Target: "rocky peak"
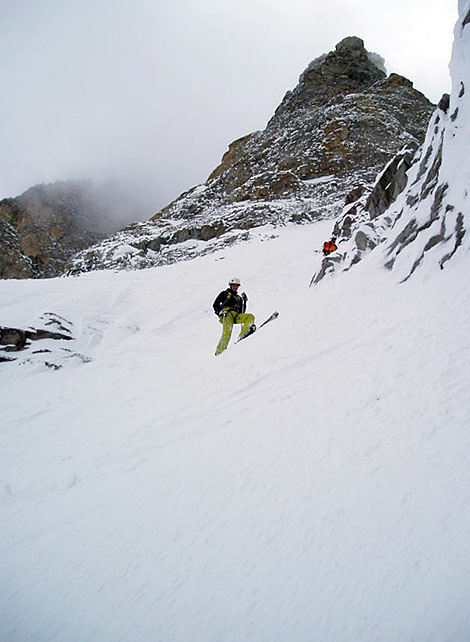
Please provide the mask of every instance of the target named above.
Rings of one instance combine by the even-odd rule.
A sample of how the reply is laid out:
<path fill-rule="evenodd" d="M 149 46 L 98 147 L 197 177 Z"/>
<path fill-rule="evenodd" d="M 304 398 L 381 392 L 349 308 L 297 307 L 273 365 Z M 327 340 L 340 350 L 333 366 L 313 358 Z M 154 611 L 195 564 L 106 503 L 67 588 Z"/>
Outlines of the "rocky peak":
<path fill-rule="evenodd" d="M 264 130 L 251 133 L 231 143 L 220 164 L 203 184 L 192 188 L 159 212 L 147 223 L 134 226 L 79 255 L 72 265 L 71 272 L 96 269 L 148 267 L 191 258 L 247 236 L 249 229 L 268 224 L 281 225 L 291 222 L 299 223 L 339 216 L 346 200 L 354 193 L 361 193 L 366 200 L 378 174 L 402 148 L 416 148 L 423 140 L 433 106 L 407 79 L 397 75 L 386 76 L 380 55 L 368 53 L 361 38 L 349 37 L 341 41 L 333 51 L 314 60 L 301 75 L 297 87 L 286 95 Z"/>
<path fill-rule="evenodd" d="M 422 142 L 433 107 L 424 95 L 414 89 L 412 82 L 397 74 L 386 75 L 382 68 L 380 55 L 368 53 L 361 38 L 347 37 L 336 46 L 335 51 L 314 60 L 301 75 L 297 87 L 286 95 L 263 132 L 255 132 L 233 142 L 219 165 L 209 177 L 208 182 L 219 178 L 219 184 L 233 201 L 253 198 L 247 188 L 251 178 L 256 176 L 256 182 L 269 182 L 268 172 L 284 173 L 283 179 L 278 181 L 283 191 L 287 181 L 294 188 L 295 179 L 308 180 L 331 174 L 341 176 L 355 168 L 367 171 L 369 181 L 391 159 L 390 145 L 398 151 L 396 144 L 399 138 L 402 146 Z M 274 189 L 275 197 L 279 196 L 279 189 Z"/>
<path fill-rule="evenodd" d="M 304 109 L 311 110 L 326 104 L 336 96 L 352 94 L 364 91 L 380 80 L 386 77 L 384 70 L 378 66 L 380 57 L 370 53 L 365 49 L 363 40 L 354 36 L 345 38 L 335 46 L 335 50 L 312 61 L 299 77 L 299 82 L 294 90 L 288 92 L 276 111 L 268 126 L 279 126 L 293 112 Z"/>

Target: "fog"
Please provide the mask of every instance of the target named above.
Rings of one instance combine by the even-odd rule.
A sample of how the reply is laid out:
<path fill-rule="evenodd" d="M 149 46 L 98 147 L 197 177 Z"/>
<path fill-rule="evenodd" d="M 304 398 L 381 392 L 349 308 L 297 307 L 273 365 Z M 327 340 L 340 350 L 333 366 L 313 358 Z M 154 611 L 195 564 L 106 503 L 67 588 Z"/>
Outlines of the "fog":
<path fill-rule="evenodd" d="M 448 69 L 458 0 L 370 0 L 318 2 L 311 0 L 171 0 L 48 0 L 0 0 L 0 75 L 3 89 L 0 104 L 0 138 L 2 142 L 0 177 L 0 198 L 15 196 L 35 184 L 67 179 L 115 180 L 131 195 L 144 220 L 190 187 L 205 180 L 232 141 L 256 129 L 263 129 L 287 90 L 294 88 L 301 72 L 316 57 L 331 50 L 345 36 L 356 35 L 364 39 L 366 48 L 383 56 L 388 71 L 403 74 L 435 103 L 450 86 Z"/>

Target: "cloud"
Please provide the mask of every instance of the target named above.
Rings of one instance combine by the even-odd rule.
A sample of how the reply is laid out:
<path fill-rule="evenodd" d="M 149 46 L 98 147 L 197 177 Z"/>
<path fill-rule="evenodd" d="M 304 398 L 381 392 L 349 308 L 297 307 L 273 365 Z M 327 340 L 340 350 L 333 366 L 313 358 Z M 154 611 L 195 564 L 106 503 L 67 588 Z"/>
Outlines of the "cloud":
<path fill-rule="evenodd" d="M 394 2 L 334 0 L 317 6 L 309 0 L 239 0 L 235 3 L 216 0 L 136 0 L 132 3 L 122 0 L 18 0 L 4 5 L 0 31 L 0 69 L 3 99 L 0 108 L 0 138 L 6 152 L 1 159 L 0 197 L 15 195 L 33 184 L 69 178 L 122 179 L 147 206 L 149 216 L 190 186 L 205 180 L 232 140 L 264 126 L 288 89 L 293 89 L 301 72 L 312 59 L 329 51 L 346 35 L 362 36 L 368 49 L 384 57 L 387 70 L 404 74 L 435 102 L 450 85 L 447 69 L 457 8 L 454 0 L 398 0 Z"/>

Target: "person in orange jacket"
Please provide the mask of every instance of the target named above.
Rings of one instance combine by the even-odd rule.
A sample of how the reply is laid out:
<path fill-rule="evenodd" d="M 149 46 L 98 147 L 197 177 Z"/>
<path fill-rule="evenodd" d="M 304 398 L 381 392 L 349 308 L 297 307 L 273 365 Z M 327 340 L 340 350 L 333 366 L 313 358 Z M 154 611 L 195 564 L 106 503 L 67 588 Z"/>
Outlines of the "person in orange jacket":
<path fill-rule="evenodd" d="M 338 248 L 336 244 L 336 237 L 332 237 L 330 241 L 325 241 L 325 242 L 323 246 L 323 255 L 326 256 L 333 252 L 337 250 Z"/>

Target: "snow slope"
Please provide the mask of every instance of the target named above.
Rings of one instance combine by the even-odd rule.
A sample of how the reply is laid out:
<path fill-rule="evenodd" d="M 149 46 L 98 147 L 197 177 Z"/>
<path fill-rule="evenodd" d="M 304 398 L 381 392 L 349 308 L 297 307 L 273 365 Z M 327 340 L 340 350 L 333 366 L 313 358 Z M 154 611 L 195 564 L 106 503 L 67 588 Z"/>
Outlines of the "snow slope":
<path fill-rule="evenodd" d="M 25 326 L 49 310 L 73 322 L 74 350 L 86 359 L 64 359 L 60 343 L 48 344 L 61 370 L 46 368 L 41 354 L 0 365 L 1 415 L 1 568 L 0 639 L 10 642 L 50 641 L 217 642 L 460 642 L 470 638 L 470 544 L 470 465 L 468 335 L 470 308 L 464 259 L 398 286 L 373 253 L 351 271 L 313 289 L 307 287 L 332 223 L 260 230 L 251 241 L 192 261 L 136 272 L 102 272 L 46 281 L 0 282 L 2 325 Z M 280 318 L 217 358 L 213 354 L 221 331 L 210 305 L 231 276 L 240 276 L 258 323 L 278 308 Z"/>

